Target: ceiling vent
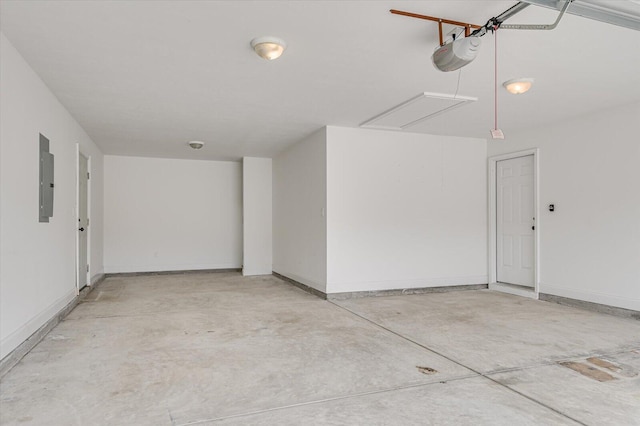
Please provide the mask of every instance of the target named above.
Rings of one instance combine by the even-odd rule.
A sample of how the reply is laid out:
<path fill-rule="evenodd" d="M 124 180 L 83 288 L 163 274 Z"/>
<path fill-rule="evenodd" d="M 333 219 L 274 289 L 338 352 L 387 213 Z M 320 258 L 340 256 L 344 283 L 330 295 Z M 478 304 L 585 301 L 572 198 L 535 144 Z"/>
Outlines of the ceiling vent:
<path fill-rule="evenodd" d="M 377 129 L 398 130 L 403 130 L 444 113 L 469 103 L 477 101 L 478 98 L 425 92 L 406 101 L 360 124 L 360 127 Z"/>

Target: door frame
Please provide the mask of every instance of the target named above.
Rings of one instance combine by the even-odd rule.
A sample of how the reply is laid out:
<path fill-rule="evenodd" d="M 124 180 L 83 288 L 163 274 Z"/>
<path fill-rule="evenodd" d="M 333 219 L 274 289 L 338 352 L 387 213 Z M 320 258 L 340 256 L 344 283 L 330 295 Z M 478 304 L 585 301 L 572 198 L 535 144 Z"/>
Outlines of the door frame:
<path fill-rule="evenodd" d="M 539 291 L 540 264 L 539 239 L 541 224 L 539 206 L 539 148 L 533 148 L 525 150 L 488 157 L 488 208 L 489 212 L 488 235 L 488 262 L 489 288 L 495 290 L 509 293 L 531 298 L 538 299 Z M 533 154 L 534 168 L 534 175 L 533 179 L 534 183 L 534 211 L 535 219 L 534 246 L 534 286 L 533 291 L 527 289 L 500 283 L 497 282 L 497 196 L 496 192 L 497 184 L 497 162 L 500 161 L 527 156 Z"/>
<path fill-rule="evenodd" d="M 79 143 L 76 143 L 76 183 L 76 197 L 75 208 L 74 227 L 76 247 L 75 254 L 75 263 L 76 295 L 79 295 L 80 291 L 80 273 L 79 269 L 80 257 L 80 236 L 78 230 L 78 219 L 80 211 L 80 187 L 79 183 L 80 177 L 80 168 L 79 163 L 81 154 L 87 159 L 87 171 L 91 177 L 91 165 L 92 161 L 91 156 L 84 152 L 80 147 Z M 87 234 L 87 260 L 89 267 L 86 280 L 87 286 L 91 286 L 91 228 L 91 222 L 86 230 Z M 91 218 L 91 189 L 90 178 L 87 187 L 87 214 L 88 218 Z"/>

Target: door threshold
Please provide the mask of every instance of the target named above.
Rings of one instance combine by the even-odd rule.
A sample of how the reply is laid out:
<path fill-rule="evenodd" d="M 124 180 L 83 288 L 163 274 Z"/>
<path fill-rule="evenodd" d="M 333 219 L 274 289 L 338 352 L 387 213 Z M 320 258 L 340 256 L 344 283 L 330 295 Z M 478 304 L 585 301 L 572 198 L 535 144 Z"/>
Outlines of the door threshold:
<path fill-rule="evenodd" d="M 534 287 L 529 287 L 511 284 L 505 283 L 498 282 L 494 283 L 489 283 L 489 290 L 493 290 L 533 299 L 538 299 L 538 295 L 536 292 Z"/>

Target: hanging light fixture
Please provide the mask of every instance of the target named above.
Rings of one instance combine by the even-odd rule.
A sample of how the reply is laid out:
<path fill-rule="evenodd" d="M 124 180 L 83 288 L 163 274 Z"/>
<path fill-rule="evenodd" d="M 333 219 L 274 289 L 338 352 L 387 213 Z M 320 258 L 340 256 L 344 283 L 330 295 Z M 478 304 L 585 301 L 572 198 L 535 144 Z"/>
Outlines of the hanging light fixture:
<path fill-rule="evenodd" d="M 507 81 L 503 83 L 503 85 L 507 91 L 513 94 L 521 94 L 527 92 L 531 87 L 535 79 L 529 78 L 518 78 L 516 79 L 512 79 Z"/>
<path fill-rule="evenodd" d="M 251 46 L 256 53 L 261 57 L 267 60 L 273 60 L 279 58 L 282 54 L 286 48 L 286 43 L 281 39 L 274 37 L 268 36 L 254 38 L 251 42 Z"/>

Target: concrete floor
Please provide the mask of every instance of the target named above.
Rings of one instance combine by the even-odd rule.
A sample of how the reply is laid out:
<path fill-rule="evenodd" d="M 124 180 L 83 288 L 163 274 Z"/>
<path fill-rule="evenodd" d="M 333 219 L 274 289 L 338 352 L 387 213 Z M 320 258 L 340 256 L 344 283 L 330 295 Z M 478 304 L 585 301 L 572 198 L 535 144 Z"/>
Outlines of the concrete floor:
<path fill-rule="evenodd" d="M 0 382 L 0 425 L 204 425 L 208 424 L 437 425 L 640 425 L 640 322 L 485 290 L 355 299 L 333 302 L 321 300 L 271 276 L 245 278 L 236 273 L 108 278 Z M 572 360 L 584 367 L 585 375 L 559 363 Z"/>

